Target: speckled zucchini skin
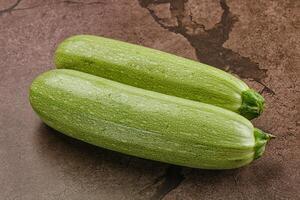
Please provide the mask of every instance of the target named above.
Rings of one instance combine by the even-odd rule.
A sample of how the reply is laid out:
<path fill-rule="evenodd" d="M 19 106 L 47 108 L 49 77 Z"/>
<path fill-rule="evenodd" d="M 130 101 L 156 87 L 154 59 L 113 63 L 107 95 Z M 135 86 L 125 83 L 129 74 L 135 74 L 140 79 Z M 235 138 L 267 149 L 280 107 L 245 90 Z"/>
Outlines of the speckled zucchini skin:
<path fill-rule="evenodd" d="M 229 169 L 244 166 L 262 155 L 266 143 L 269 139 L 269 135 L 255 129 L 247 119 L 233 112 L 211 105 L 137 88 L 78 71 L 63 69 L 57 69 L 45 73 L 36 78 L 33 82 L 30 89 L 30 102 L 34 110 L 46 124 L 59 131 L 74 138 L 108 149 L 139 157 L 185 166 L 208 169 Z"/>
<path fill-rule="evenodd" d="M 67 39 L 58 46 L 55 55 L 55 63 L 58 68 L 74 69 L 133 86 L 166 94 L 206 103 L 215 105 L 238 113 L 249 119 L 259 116 L 263 110 L 264 100 L 262 96 L 252 90 L 242 81 L 228 73 L 213 67 L 191 60 L 156 50 L 136 45 L 114 40 L 101 37 L 86 35 L 78 35 Z"/>

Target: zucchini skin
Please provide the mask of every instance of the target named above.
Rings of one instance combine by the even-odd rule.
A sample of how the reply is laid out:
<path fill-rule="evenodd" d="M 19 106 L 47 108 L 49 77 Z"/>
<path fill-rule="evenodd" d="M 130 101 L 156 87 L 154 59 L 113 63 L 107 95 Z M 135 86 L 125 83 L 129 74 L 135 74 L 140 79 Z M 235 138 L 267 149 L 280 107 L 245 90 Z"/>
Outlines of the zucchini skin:
<path fill-rule="evenodd" d="M 88 73 L 137 87 L 179 97 L 215 105 L 238 113 L 249 119 L 253 119 L 262 113 L 264 106 L 264 98 L 256 92 L 252 90 L 242 81 L 230 74 L 216 68 L 191 60 L 160 51 L 128 43 L 96 36 L 86 35 L 79 35 L 68 38 L 59 45 L 55 53 L 55 63 L 57 68 L 61 68 L 72 69 Z"/>
<path fill-rule="evenodd" d="M 100 147 L 143 158 L 196 168 L 211 169 L 228 169 L 237 168 L 248 164 L 263 154 L 269 135 L 255 129 L 247 119 L 233 112 L 215 106 L 137 88 L 78 71 L 63 69 L 58 69 L 43 73 L 34 80 L 30 89 L 30 102 L 34 110 L 47 125 L 69 136 Z"/>

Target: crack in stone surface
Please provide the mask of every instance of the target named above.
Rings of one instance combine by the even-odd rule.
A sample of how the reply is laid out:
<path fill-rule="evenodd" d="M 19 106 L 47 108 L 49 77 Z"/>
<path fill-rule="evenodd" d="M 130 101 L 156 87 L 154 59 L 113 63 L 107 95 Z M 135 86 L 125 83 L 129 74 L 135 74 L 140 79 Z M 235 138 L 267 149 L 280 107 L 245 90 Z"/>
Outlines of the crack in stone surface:
<path fill-rule="evenodd" d="M 166 168 L 165 173 L 161 176 L 157 177 L 151 184 L 142 189 L 139 193 L 142 194 L 146 193 L 148 191 L 154 189 L 152 188 L 157 188 L 153 195 L 148 199 L 153 200 L 160 200 L 164 198 L 167 194 L 178 187 L 185 178 L 185 177 L 182 173 L 182 167 L 178 166 L 170 165 L 170 166 Z"/>
<path fill-rule="evenodd" d="M 17 0 L 14 4 L 7 8 L 2 10 L 0 10 L 0 16 L 5 13 L 7 12 L 11 12 L 12 11 L 19 5 L 22 0 Z"/>
<path fill-rule="evenodd" d="M 230 9 L 225 0 L 220 0 L 220 5 L 223 11 L 220 21 L 214 25 L 211 29 L 206 29 L 204 25 L 193 20 L 193 15 L 185 9 L 185 4 L 188 0 L 139 0 L 140 6 L 147 9 L 155 21 L 163 28 L 175 33 L 180 34 L 187 39 L 196 52 L 197 59 L 202 62 L 236 74 L 240 77 L 250 79 L 255 81 L 262 85 L 264 88 L 261 92 L 267 92 L 272 94 L 276 94 L 272 90 L 263 83 L 263 79 L 267 76 L 267 69 L 260 69 L 259 64 L 240 54 L 230 49 L 223 47 L 224 43 L 229 39 L 229 35 L 234 25 L 238 20 L 237 16 L 233 15 L 230 11 Z M 176 19 L 178 25 L 167 25 L 155 12 L 155 5 L 164 4 L 169 2 L 170 6 L 171 17 Z"/>
<path fill-rule="evenodd" d="M 176 166 L 172 166 L 172 165 L 168 168 L 167 168 L 164 176 L 165 180 L 159 189 L 151 198 L 151 200 L 163 199 L 169 192 L 177 188 L 185 178 L 182 173 L 182 167 Z"/>

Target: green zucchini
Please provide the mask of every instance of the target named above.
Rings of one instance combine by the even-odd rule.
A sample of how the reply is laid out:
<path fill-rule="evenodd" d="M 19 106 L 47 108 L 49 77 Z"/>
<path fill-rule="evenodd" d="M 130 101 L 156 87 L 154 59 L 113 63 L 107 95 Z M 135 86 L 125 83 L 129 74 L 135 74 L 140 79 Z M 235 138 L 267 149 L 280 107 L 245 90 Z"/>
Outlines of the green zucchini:
<path fill-rule="evenodd" d="M 246 165 L 263 154 L 267 142 L 271 136 L 253 127 L 247 119 L 235 113 L 222 108 L 211 105 L 137 88 L 78 71 L 65 69 L 57 69 L 45 73 L 36 78 L 33 82 L 30 89 L 30 102 L 33 108 L 43 121 L 51 127 L 67 135 L 97 146 L 139 157 L 169 163 L 197 168 L 212 169 L 228 169 L 240 167 Z"/>
<path fill-rule="evenodd" d="M 253 90 L 252 90 L 242 81 L 230 74 L 218 69 L 195 61 L 180 57 L 156 50 L 136 45 L 114 40 L 101 37 L 85 35 L 81 35 L 71 37 L 60 44 L 55 53 L 55 63 L 57 68 L 74 69 L 137 87 L 179 97 L 215 105 L 238 113 L 249 119 L 255 118 L 262 113 L 264 105 L 264 101 L 263 97 Z"/>

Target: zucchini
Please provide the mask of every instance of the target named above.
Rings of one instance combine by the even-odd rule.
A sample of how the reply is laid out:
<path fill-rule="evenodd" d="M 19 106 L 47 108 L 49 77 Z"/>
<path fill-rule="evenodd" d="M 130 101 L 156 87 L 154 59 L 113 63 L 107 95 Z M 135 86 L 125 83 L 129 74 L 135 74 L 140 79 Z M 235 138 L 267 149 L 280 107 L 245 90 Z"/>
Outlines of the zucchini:
<path fill-rule="evenodd" d="M 211 105 L 141 89 L 78 71 L 65 69 L 57 69 L 45 73 L 36 78 L 33 82 L 30 89 L 30 102 L 34 110 L 47 125 L 69 136 L 104 148 L 143 158 L 196 168 L 213 169 L 228 169 L 240 167 L 246 165 L 263 154 L 267 142 L 271 136 L 253 127 L 247 119 L 235 113 L 222 108 Z"/>
<path fill-rule="evenodd" d="M 55 63 L 57 68 L 73 69 L 116 81 L 133 86 L 166 94 L 215 105 L 238 113 L 249 119 L 255 118 L 262 113 L 264 105 L 264 101 L 263 97 L 253 90 L 252 90 L 242 81 L 230 74 L 218 69 L 195 61 L 180 57 L 156 50 L 136 45 L 114 40 L 101 37 L 85 35 L 79 35 L 67 39 L 60 44 L 55 53 Z"/>

